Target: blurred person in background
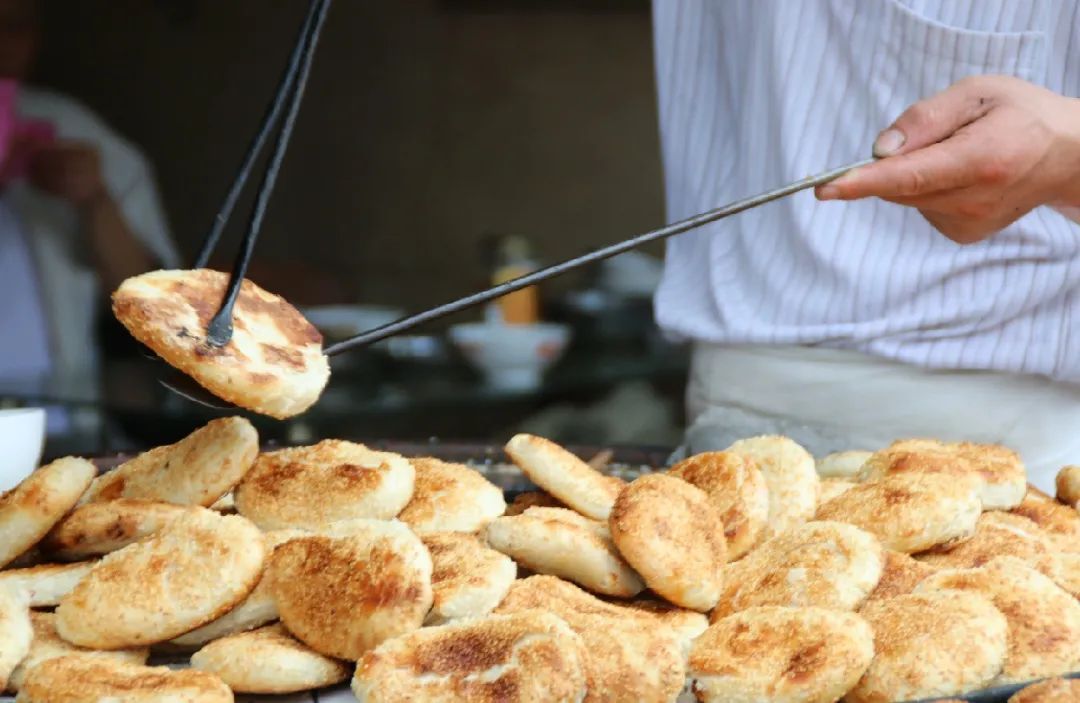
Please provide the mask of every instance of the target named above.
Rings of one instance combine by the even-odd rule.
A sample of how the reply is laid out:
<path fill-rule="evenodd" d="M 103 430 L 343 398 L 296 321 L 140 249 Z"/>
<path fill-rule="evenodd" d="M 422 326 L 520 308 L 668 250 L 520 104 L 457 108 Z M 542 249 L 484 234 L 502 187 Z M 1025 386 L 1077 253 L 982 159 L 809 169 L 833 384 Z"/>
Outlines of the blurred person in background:
<path fill-rule="evenodd" d="M 149 163 L 142 154 L 86 107 L 67 96 L 27 85 L 40 43 L 38 6 L 33 0 L 0 0 L 0 79 L 15 96 L 13 113 L 3 119 L 42 126 L 49 135 L 23 139 L 16 129 L 6 150 L 10 162 L 25 160 L 25 171 L 0 181 L 0 335 L 0 386 L 92 399 L 98 395 L 100 362 L 97 321 L 110 293 L 124 278 L 153 268 L 177 265 L 177 254 L 171 240 Z M 55 412 L 49 416 L 54 431 L 64 417 Z"/>
<path fill-rule="evenodd" d="M 882 159 L 818 190 L 799 194 L 669 240 L 665 272 L 655 300 L 658 323 L 670 334 L 695 344 L 688 401 L 687 451 L 722 449 L 739 437 L 776 433 L 789 435 L 819 457 L 837 450 L 881 448 L 895 438 L 920 437 L 1001 443 L 1020 452 L 1033 483 L 1047 490 L 1061 465 L 1080 462 L 1080 229 L 1075 220 L 1080 196 L 1080 0 L 842 0 L 723 2 L 708 0 L 653 0 L 655 55 L 668 218 L 675 221 L 733 200 L 869 156 L 871 144 Z"/>

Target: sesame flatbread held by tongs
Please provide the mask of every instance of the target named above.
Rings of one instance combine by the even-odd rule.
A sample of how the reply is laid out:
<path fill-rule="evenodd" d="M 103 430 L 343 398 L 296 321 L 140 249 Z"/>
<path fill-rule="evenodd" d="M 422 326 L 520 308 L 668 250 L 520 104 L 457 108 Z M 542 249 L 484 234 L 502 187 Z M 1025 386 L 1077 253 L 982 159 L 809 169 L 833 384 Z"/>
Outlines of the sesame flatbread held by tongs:
<path fill-rule="evenodd" d="M 216 346 L 207 341 L 207 327 L 221 305 L 230 277 L 225 273 L 206 269 L 154 271 L 125 280 L 112 296 L 114 314 L 135 338 L 169 364 L 183 372 L 215 396 L 246 409 L 283 420 L 307 410 L 319 398 L 328 381 L 330 372 L 327 358 L 323 352 L 321 334 L 300 312 L 285 300 L 244 279 L 232 315 L 233 333 L 226 345 Z"/>

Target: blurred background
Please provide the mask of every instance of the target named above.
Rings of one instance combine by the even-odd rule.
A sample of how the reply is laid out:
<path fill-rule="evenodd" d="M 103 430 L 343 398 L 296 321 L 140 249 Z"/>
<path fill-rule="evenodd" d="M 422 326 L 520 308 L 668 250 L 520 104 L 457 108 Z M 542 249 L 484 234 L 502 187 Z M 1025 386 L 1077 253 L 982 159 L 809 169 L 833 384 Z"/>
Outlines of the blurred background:
<path fill-rule="evenodd" d="M 659 226 L 664 220 L 649 11 L 647 0 L 402 0 L 394 2 L 337 1 L 330 12 L 298 121 L 270 207 L 249 278 L 300 307 L 331 340 L 469 293 L 502 279 Z M 662 253 L 657 247 L 560 280 L 485 314 L 504 323 L 467 326 L 486 317 L 482 309 L 335 361 L 328 391 L 312 412 L 286 423 L 253 418 L 267 437 L 296 442 L 320 437 L 424 439 L 430 437 L 500 442 L 518 428 L 569 442 L 671 445 L 679 438 L 687 352 L 661 339 L 652 322 L 651 301 Z M 57 91 L 84 104 L 145 157 L 180 265 L 189 266 L 280 76 L 308 4 L 297 0 L 45 0 L 39 2 L 40 54 L 25 83 Z M 161 391 L 125 335 L 103 314 L 93 343 L 102 346 L 99 391 L 77 393 L 58 375 L 31 390 L 17 379 L 0 380 L 0 398 L 6 406 L 45 404 L 62 408 L 68 420 L 53 427 L 46 454 L 102 452 L 176 440 L 215 413 Z M 245 196 L 212 266 L 228 269 L 251 204 Z"/>

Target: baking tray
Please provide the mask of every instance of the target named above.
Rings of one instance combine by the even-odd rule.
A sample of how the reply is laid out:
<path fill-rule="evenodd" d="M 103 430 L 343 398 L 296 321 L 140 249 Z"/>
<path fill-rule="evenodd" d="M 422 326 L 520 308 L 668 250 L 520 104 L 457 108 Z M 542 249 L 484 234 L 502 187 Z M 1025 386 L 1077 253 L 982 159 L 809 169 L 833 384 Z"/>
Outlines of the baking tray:
<path fill-rule="evenodd" d="M 471 442 L 446 441 L 434 439 L 424 442 L 385 440 L 364 441 L 367 446 L 412 457 L 427 456 L 471 465 L 504 491 L 508 501 L 518 494 L 537 488 L 509 460 L 500 445 Z M 568 449 L 585 460 L 604 452 L 610 452 L 610 457 L 606 472 L 629 481 L 641 474 L 666 466 L 673 449 L 662 447 L 608 447 L 568 445 Z M 237 703 L 352 703 L 356 700 L 348 686 L 344 684 L 332 688 L 292 695 L 266 696 L 236 695 Z M 902 703 L 931 703 L 948 699 L 968 701 L 972 703 L 1005 703 L 1016 692 L 1036 681 L 987 689 L 961 695 L 923 699 Z M 113 454 L 92 459 L 101 473 L 105 472 L 132 458 L 133 454 Z M 186 667 L 186 661 L 167 656 L 152 656 L 149 664 L 181 668 Z M 678 703 L 692 703 L 696 700 L 688 691 L 678 697 Z M 0 703 L 13 702 L 15 697 L 0 695 Z M 264 451 L 280 448 L 278 444 L 266 444 Z M 1080 679 L 1080 671 L 1065 676 Z"/>
<path fill-rule="evenodd" d="M 1020 684 L 1012 684 L 961 695 L 939 698 L 923 699 L 912 703 L 930 703 L 943 700 L 954 699 L 968 701 L 972 703 L 1004 703 L 1014 694 L 1018 691 L 1041 680 L 1040 679 Z M 1080 671 L 1065 675 L 1063 678 L 1080 679 Z"/>

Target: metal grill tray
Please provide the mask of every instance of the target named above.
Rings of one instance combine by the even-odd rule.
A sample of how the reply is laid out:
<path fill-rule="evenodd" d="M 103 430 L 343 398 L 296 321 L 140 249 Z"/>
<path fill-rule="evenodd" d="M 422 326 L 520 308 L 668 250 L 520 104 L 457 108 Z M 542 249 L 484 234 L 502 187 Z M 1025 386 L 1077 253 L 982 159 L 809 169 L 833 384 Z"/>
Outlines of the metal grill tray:
<path fill-rule="evenodd" d="M 945 698 L 969 701 L 973 703 L 1005 703 L 1012 694 L 1038 681 L 1033 681 L 1020 684 L 1014 684 L 987 689 L 962 695 L 950 696 Z M 932 699 L 923 699 L 912 703 L 930 703 L 937 701 L 944 700 L 942 697 Z M 1080 672 L 1076 672 L 1064 676 L 1063 678 L 1080 679 Z"/>
<path fill-rule="evenodd" d="M 413 457 L 426 456 L 468 464 L 482 473 L 493 483 L 503 489 L 508 501 L 518 494 L 537 489 L 508 459 L 499 445 L 442 441 L 433 439 L 427 442 L 405 442 L 389 440 L 364 441 L 367 446 Z M 611 451 L 611 461 L 605 471 L 627 480 L 666 465 L 672 449 L 660 447 L 627 447 L 613 448 L 570 445 L 568 449 L 585 460 L 604 451 Z M 349 703 L 356 700 L 346 684 L 332 688 L 298 694 L 273 696 L 266 695 L 254 696 L 240 694 L 236 696 L 237 703 Z M 1006 703 L 1009 697 L 1032 682 L 1004 686 L 958 695 L 902 703 L 930 703 L 947 699 L 968 701 L 972 703 Z M 118 454 L 94 459 L 101 472 L 105 472 L 130 459 L 133 455 Z M 186 668 L 186 661 L 166 656 L 151 658 L 150 665 L 167 665 L 174 668 Z M 694 703 L 695 697 L 687 691 L 678 698 L 678 703 Z M 13 697 L 0 695 L 0 703 L 15 701 Z M 1080 679 L 1080 670 L 1065 677 Z M 265 450 L 277 448 L 268 445 Z"/>

